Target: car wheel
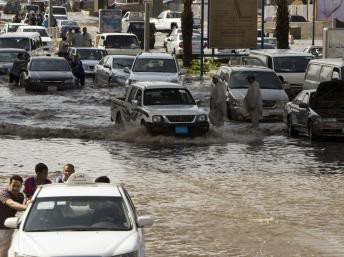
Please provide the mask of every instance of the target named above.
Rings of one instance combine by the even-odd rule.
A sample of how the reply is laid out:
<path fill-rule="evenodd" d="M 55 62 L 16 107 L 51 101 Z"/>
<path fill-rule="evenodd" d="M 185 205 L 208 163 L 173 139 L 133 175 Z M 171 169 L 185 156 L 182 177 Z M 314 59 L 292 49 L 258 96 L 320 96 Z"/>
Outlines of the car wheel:
<path fill-rule="evenodd" d="M 311 121 L 309 121 L 308 126 L 308 135 L 309 139 L 314 140 L 317 138 L 316 134 L 314 132 L 313 122 Z"/>
<path fill-rule="evenodd" d="M 291 118 L 288 115 L 287 120 L 287 128 L 288 136 L 296 136 L 297 134 L 297 130 L 295 130 L 294 126 L 293 126 Z"/>

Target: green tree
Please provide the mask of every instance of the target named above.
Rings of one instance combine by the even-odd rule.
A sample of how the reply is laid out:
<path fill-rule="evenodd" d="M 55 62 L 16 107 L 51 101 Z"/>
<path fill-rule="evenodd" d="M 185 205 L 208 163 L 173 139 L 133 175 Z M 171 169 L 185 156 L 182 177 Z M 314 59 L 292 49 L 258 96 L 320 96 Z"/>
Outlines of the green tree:
<path fill-rule="evenodd" d="M 192 1 L 193 0 L 184 0 L 184 9 L 182 15 L 181 21 L 182 25 L 183 47 L 184 50 L 183 61 L 185 67 L 189 67 L 191 66 L 192 56 L 192 42 L 193 22 Z"/>
<path fill-rule="evenodd" d="M 276 0 L 277 7 L 276 20 L 276 28 L 277 48 L 280 49 L 288 49 L 289 47 L 289 43 L 288 39 L 289 33 L 289 15 L 288 4 L 288 0 Z"/>

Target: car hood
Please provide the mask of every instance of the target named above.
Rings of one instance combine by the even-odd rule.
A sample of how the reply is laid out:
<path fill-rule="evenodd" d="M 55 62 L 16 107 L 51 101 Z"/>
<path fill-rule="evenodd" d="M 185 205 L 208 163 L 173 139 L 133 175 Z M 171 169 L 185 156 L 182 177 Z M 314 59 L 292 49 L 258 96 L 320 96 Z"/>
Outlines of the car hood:
<path fill-rule="evenodd" d="M 130 75 L 130 79 L 136 81 L 160 81 L 177 82 L 179 81 L 179 77 L 177 73 L 171 73 L 153 72 L 135 72 Z"/>
<path fill-rule="evenodd" d="M 152 105 L 150 106 L 145 106 L 146 109 L 154 115 L 192 115 L 203 114 L 207 114 L 207 112 L 196 105 L 155 105 L 157 106 Z"/>
<path fill-rule="evenodd" d="M 32 71 L 29 73 L 29 77 L 33 79 L 45 79 L 49 80 L 53 79 L 60 80 L 70 79 L 74 77 L 73 76 L 72 72 L 66 72 L 48 71 Z"/>
<path fill-rule="evenodd" d="M 284 90 L 282 88 L 281 90 L 275 89 L 261 89 L 261 92 L 262 100 L 284 101 L 288 101 L 288 97 Z M 232 95 L 235 99 L 239 99 L 243 100 L 244 99 L 247 92 L 247 89 L 241 88 L 239 89 L 231 89 L 230 91 Z"/>
<path fill-rule="evenodd" d="M 119 253 L 131 252 L 137 250 L 137 247 L 139 239 L 136 231 L 67 231 L 62 232 L 30 232 L 32 233 L 22 232 L 18 233 L 13 239 L 12 248 L 13 246 L 15 251 L 33 256 L 109 256 L 116 255 Z M 82 243 L 82 247 L 81 247 L 80 243 Z"/>

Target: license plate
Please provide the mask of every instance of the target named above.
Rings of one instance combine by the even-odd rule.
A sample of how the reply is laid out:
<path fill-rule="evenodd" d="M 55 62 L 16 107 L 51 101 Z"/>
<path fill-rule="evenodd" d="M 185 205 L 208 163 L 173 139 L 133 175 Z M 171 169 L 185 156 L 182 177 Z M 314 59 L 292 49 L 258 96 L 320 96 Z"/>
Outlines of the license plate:
<path fill-rule="evenodd" d="M 188 132 L 188 127 L 184 126 L 177 126 L 179 127 L 175 127 L 175 133 L 178 134 L 187 134 Z"/>

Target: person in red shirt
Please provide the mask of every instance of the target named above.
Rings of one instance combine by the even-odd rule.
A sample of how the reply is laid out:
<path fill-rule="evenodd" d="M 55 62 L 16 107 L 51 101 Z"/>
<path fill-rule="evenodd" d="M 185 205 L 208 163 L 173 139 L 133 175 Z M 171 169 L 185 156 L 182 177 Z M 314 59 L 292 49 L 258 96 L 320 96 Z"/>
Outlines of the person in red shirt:
<path fill-rule="evenodd" d="M 35 166 L 35 170 L 36 176 L 31 176 L 26 179 L 24 183 L 24 189 L 23 191 L 28 199 L 31 199 L 38 185 L 49 184 L 53 183 L 47 178 L 48 174 L 48 167 L 43 163 L 39 163 Z"/>
<path fill-rule="evenodd" d="M 7 253 L 10 246 L 11 241 L 13 232 L 13 229 L 8 229 L 10 228 L 5 227 L 4 223 L 7 218 L 14 217 L 17 211 L 24 211 L 31 202 L 30 200 L 23 204 L 24 200 L 24 195 L 20 192 L 22 185 L 23 181 L 22 177 L 17 175 L 13 175 L 10 179 L 9 183 L 8 188 L 4 189 L 5 190 L 0 190 L 0 257 L 7 257 Z"/>

